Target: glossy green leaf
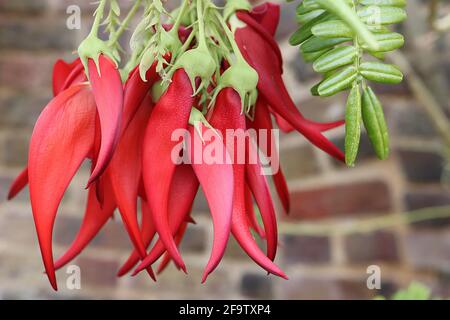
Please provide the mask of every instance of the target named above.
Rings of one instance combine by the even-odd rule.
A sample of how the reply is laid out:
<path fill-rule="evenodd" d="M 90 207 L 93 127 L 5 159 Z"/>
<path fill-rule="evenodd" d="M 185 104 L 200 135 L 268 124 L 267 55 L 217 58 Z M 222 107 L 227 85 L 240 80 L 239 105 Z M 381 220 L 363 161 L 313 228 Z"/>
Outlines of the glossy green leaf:
<path fill-rule="evenodd" d="M 340 67 L 345 66 L 354 62 L 358 54 L 357 48 L 350 46 L 342 46 L 344 47 L 339 47 L 332 50 L 321 56 L 314 62 L 313 67 L 316 72 L 325 73 L 336 69 Z"/>
<path fill-rule="evenodd" d="M 379 7 L 373 6 L 368 7 L 364 7 L 357 12 L 358 15 L 364 23 L 371 25 L 385 25 L 399 23 L 405 20 L 407 15 L 404 9 L 396 7 L 385 7 L 381 6 Z"/>
<path fill-rule="evenodd" d="M 393 32 L 389 32 L 391 33 L 384 33 L 374 34 L 374 35 L 378 42 L 380 46 L 380 48 L 377 52 L 387 52 L 395 50 L 401 48 L 404 44 L 404 38 L 401 34 Z M 363 45 L 364 50 L 369 50 L 368 46 Z"/>
<path fill-rule="evenodd" d="M 351 38 L 342 38 L 324 39 L 314 36 L 312 36 L 312 37 L 305 41 L 301 46 L 301 50 L 306 53 L 310 53 L 327 49 L 334 47 L 334 46 L 351 40 Z"/>
<path fill-rule="evenodd" d="M 349 87 L 357 77 L 358 75 L 357 69 L 353 66 L 349 66 L 335 73 L 334 73 L 323 81 L 318 88 L 318 92 L 320 96 L 331 96 Z"/>
<path fill-rule="evenodd" d="M 382 105 L 370 87 L 369 87 L 364 90 L 362 101 L 362 118 L 370 140 L 379 159 L 383 160 L 387 158 L 389 154 L 389 140 L 388 131 L 383 111 Z"/>
<path fill-rule="evenodd" d="M 348 166 L 353 166 L 355 162 L 358 153 L 361 135 L 361 124 L 362 120 L 361 101 L 361 96 L 360 89 L 359 85 L 355 85 L 350 92 L 347 100 L 346 109 L 346 125 L 345 148 L 345 161 Z"/>
<path fill-rule="evenodd" d="M 327 21 L 316 24 L 311 30 L 313 35 L 322 38 L 346 38 L 344 37 L 350 38 L 354 36 L 351 28 L 347 24 L 340 20 L 330 20 L 332 21 Z"/>
<path fill-rule="evenodd" d="M 400 83 L 403 79 L 403 75 L 401 71 L 394 65 L 377 62 L 365 62 L 360 65 L 360 74 L 365 78 L 369 80 L 381 83 L 390 84 L 395 84 Z"/>

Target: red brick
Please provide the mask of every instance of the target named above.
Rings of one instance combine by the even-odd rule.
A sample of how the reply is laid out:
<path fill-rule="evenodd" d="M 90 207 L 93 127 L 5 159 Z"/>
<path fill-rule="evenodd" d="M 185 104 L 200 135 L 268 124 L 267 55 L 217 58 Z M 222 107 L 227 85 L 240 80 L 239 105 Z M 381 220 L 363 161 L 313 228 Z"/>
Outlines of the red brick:
<path fill-rule="evenodd" d="M 35 0 L 31 1 L 27 0 L 13 0 L 15 1 L 2 0 L 0 3 L 0 12 L 4 13 L 7 12 L 13 13 L 36 14 L 44 13 L 47 8 L 47 0 Z"/>
<path fill-rule="evenodd" d="M 299 236 L 285 236 L 282 244 L 283 256 L 286 263 L 322 264 L 330 261 L 331 254 L 330 243 L 330 239 L 327 237 Z"/>
<path fill-rule="evenodd" d="M 47 54 L 42 54 L 14 52 L 1 55 L 0 58 L 0 70 L 3 70 L 0 74 L 0 83 L 2 83 L 4 88 L 12 88 L 28 90 L 38 90 L 38 88 L 47 87 L 51 86 L 52 77 L 51 77 L 53 65 L 56 59 L 56 56 Z"/>
<path fill-rule="evenodd" d="M 31 134 L 32 133 L 27 131 L 23 133 L 13 132 L 4 136 L 0 149 L 0 160 L 3 165 L 11 167 L 25 167 L 27 163 L 28 157 L 28 144 Z"/>
<path fill-rule="evenodd" d="M 181 243 L 180 250 L 184 253 L 201 253 L 205 251 L 208 246 L 206 242 L 207 242 L 207 233 L 204 226 L 190 224 L 187 229 Z"/>
<path fill-rule="evenodd" d="M 130 240 L 125 230 L 121 220 L 120 215 L 116 215 L 115 221 L 110 220 L 92 242 L 92 246 L 97 247 L 103 247 L 113 249 L 129 251 L 133 248 Z"/>
<path fill-rule="evenodd" d="M 419 183 L 425 183 L 440 182 L 443 171 L 445 161 L 441 155 L 437 153 L 423 151 L 407 150 L 400 150 L 399 153 L 403 170 L 405 175 L 409 181 Z"/>
<path fill-rule="evenodd" d="M 367 287 L 365 278 L 358 279 L 354 280 L 348 279 L 335 278 L 331 275 L 326 277 L 312 276 L 308 276 L 291 276 L 290 280 L 281 284 L 280 299 L 297 300 L 344 300 L 367 299 L 372 299 L 376 294 L 376 292 L 369 290 Z"/>
<path fill-rule="evenodd" d="M 311 146 L 303 146 L 282 150 L 280 153 L 281 165 L 287 180 L 292 180 L 314 175 L 318 173 L 320 169 L 317 160 Z"/>
<path fill-rule="evenodd" d="M 0 21 L 0 28 L 2 31 L 2 37 L 0 37 L 0 48 L 9 50 L 13 49 L 34 50 L 44 49 L 49 50 L 53 49 L 60 50 L 73 50 L 77 48 L 76 39 L 76 33 L 71 33 L 67 30 L 65 17 L 48 19 L 49 18 L 30 19 L 22 18 L 2 18 Z"/>
<path fill-rule="evenodd" d="M 82 257 L 75 263 L 80 267 L 81 273 L 81 286 L 109 287 L 113 287 L 117 284 L 117 279 L 116 274 L 119 267 L 118 261 L 112 260 L 107 260 L 92 258 Z"/>
<path fill-rule="evenodd" d="M 381 231 L 368 234 L 357 234 L 349 236 L 345 239 L 345 249 L 349 262 L 354 263 L 362 263 L 364 264 L 376 262 L 395 262 L 399 261 L 398 243 L 395 234 Z"/>
<path fill-rule="evenodd" d="M 2 94 L 0 97 L 0 114 L 2 115 L 0 118 L 0 124 L 4 127 L 11 127 L 17 130 L 17 127 L 27 126 L 32 128 L 41 112 L 51 99 L 51 91 L 33 94 L 28 92 L 15 91 L 7 94 Z"/>
<path fill-rule="evenodd" d="M 291 213 L 287 219 L 317 219 L 335 216 L 342 216 L 354 214 L 363 214 L 370 213 L 387 212 L 392 209 L 391 198 L 388 186 L 383 181 L 369 181 L 365 182 L 357 182 L 350 184 L 327 186 L 319 189 L 305 190 L 292 193 L 292 208 Z"/>
<path fill-rule="evenodd" d="M 406 247 L 406 253 L 409 261 L 415 268 L 423 270 L 437 270 L 449 273 L 450 271 L 450 232 L 431 230 L 414 230 L 409 233 L 405 241 Z"/>
<path fill-rule="evenodd" d="M 249 298 L 254 299 L 273 299 L 273 285 L 272 280 L 270 277 L 257 274 L 248 273 L 243 275 L 241 282 L 241 291 L 243 295 Z"/>

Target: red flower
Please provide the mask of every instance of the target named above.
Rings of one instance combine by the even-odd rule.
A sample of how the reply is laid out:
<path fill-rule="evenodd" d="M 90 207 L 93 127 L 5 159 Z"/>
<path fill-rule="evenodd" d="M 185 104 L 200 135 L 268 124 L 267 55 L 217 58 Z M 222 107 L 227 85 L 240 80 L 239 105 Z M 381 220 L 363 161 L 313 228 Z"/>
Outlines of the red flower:
<path fill-rule="evenodd" d="M 275 163 L 279 163 L 273 131 L 272 115 L 284 131 L 297 130 L 318 147 L 339 159 L 343 159 L 342 153 L 321 132 L 340 126 L 343 122 L 320 124 L 305 119 L 290 98 L 282 78 L 282 56 L 274 37 L 279 19 L 279 5 L 266 4 L 255 8 L 252 12 L 238 11 L 237 16 L 245 25 L 239 24 L 233 35 L 222 16 L 211 4 L 198 0 L 191 13 L 198 23 L 192 28 L 180 28 L 180 18 L 191 3 L 185 2 L 172 28 L 154 22 L 154 10 L 146 10 L 147 16 L 137 31 L 134 56 L 125 70 L 131 70 L 124 86 L 114 59 L 118 54 L 117 36 L 105 42 L 96 37 L 106 2 L 100 1 L 92 31 L 79 48 L 80 58 L 69 64 L 60 60 L 55 64 L 53 76 L 54 97 L 44 109 L 37 122 L 31 139 L 28 166 L 12 184 L 8 197 L 12 198 L 29 183 L 31 203 L 45 269 L 52 285 L 56 289 L 55 270 L 69 263 L 86 247 L 118 209 L 134 250 L 117 274 L 121 277 L 137 265 L 133 275 L 145 269 L 154 280 L 152 265 L 162 256 L 159 273 L 173 260 L 176 267 L 187 272 L 178 248 L 189 223 L 194 223 L 191 217 L 193 202 L 201 185 L 212 215 L 214 234 L 211 254 L 204 271 L 202 282 L 214 271 L 223 257 L 229 237 L 233 235 L 246 254 L 268 272 L 287 279 L 283 271 L 274 263 L 278 246 L 277 218 L 267 179 L 262 173 L 263 165 L 258 152 L 262 152 Z M 52 248 L 53 227 L 60 202 L 74 175 L 86 159 L 91 160 L 91 174 L 87 184 L 88 192 L 83 222 L 76 237 L 66 252 L 54 264 Z M 274 171 L 273 179 L 276 189 L 287 214 L 290 208 L 289 194 L 283 171 Z M 253 128 L 260 134 L 255 144 L 246 137 L 244 164 L 239 157 L 239 144 L 228 134 L 228 130 L 249 135 Z M 224 158 L 218 163 L 198 161 L 214 145 Z M 181 151 L 173 133 L 181 129 L 189 139 Z M 267 253 L 262 251 L 251 233 L 252 229 L 266 241 Z M 210 128 L 216 129 L 213 141 L 204 141 Z M 174 160 L 175 155 L 191 161 L 181 164 Z M 262 222 L 260 226 L 254 207 L 254 202 L 258 207 Z M 157 234 L 158 239 L 148 253 L 148 247 Z M 138 212 L 139 200 L 142 217 L 139 225 Z M 153 33 L 152 40 L 147 42 L 148 30 Z"/>
<path fill-rule="evenodd" d="M 87 84 L 80 83 L 85 80 L 82 66 L 79 60 L 69 65 L 60 61 L 56 63 L 53 80 L 55 97 L 47 106 L 40 116 L 35 126 L 31 140 L 28 164 L 28 168 L 22 172 L 13 184 L 8 197 L 13 198 L 26 184 L 29 179 L 32 208 L 45 267 L 52 286 L 56 288 L 51 242 L 53 226 L 58 206 L 67 187 L 75 173 L 85 158 L 92 158 L 96 164 L 90 182 L 94 181 L 96 177 L 104 171 L 114 151 L 123 102 L 121 81 L 117 70 L 111 61 L 103 56 L 99 56 L 100 76 L 94 64 L 90 64 L 91 87 Z M 94 138 L 101 135 L 101 139 L 99 151 L 94 150 Z M 98 113 L 99 121 L 95 120 Z"/>

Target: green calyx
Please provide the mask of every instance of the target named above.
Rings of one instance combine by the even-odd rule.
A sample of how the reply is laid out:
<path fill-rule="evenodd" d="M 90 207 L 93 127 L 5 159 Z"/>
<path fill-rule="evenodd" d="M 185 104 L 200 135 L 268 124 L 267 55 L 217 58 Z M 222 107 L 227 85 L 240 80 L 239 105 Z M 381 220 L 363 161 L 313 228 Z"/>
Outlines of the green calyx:
<path fill-rule="evenodd" d="M 226 4 L 223 15 L 225 20 L 227 20 L 238 11 L 242 10 L 246 11 L 250 11 L 252 6 L 248 0 L 228 0 Z"/>
<path fill-rule="evenodd" d="M 118 67 L 117 60 L 120 60 L 117 56 L 117 51 L 108 46 L 108 43 L 99 39 L 96 35 L 90 34 L 80 45 L 78 49 L 78 54 L 82 62 L 86 72 L 86 75 L 89 76 L 88 63 L 89 59 L 92 59 L 97 67 L 98 72 L 100 75 L 99 58 L 101 54 L 102 54 L 108 57 L 115 63 L 116 67 Z"/>
<path fill-rule="evenodd" d="M 248 113 L 255 104 L 258 96 L 257 86 L 259 79 L 257 72 L 244 61 L 239 60 L 224 72 L 220 78 L 214 95 L 210 105 L 212 106 L 221 90 L 229 87 L 234 89 L 240 95 L 242 106 L 242 111 Z"/>
<path fill-rule="evenodd" d="M 196 108 L 192 108 L 189 120 L 189 124 L 193 126 L 199 135 L 203 143 L 205 143 L 200 125 L 202 124 L 207 128 L 212 130 L 217 134 L 218 134 L 216 130 L 209 123 L 206 119 L 202 112 Z"/>
<path fill-rule="evenodd" d="M 207 87 L 211 80 L 216 70 L 216 64 L 208 49 L 204 46 L 200 46 L 198 47 L 187 51 L 182 54 L 178 60 L 175 65 L 174 71 L 178 69 L 183 68 L 189 77 L 194 91 L 194 95 L 198 94 L 202 89 Z M 201 78 L 201 83 L 197 89 L 195 82 L 197 78 Z"/>
<path fill-rule="evenodd" d="M 152 101 L 156 104 L 165 92 L 167 91 L 168 87 L 168 83 L 163 81 L 164 80 L 159 80 L 153 85 L 151 90 L 152 96 Z"/>

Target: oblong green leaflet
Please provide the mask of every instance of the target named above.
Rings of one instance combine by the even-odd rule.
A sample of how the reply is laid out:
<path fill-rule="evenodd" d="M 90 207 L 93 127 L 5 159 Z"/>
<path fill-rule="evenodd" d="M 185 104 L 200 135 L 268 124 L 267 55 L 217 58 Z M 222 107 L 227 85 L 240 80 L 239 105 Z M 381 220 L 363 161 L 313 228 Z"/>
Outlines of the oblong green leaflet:
<path fill-rule="evenodd" d="M 315 1 L 317 0 L 304 0 L 301 5 L 305 7 L 307 9 L 312 10 L 319 9 L 321 8 L 319 4 Z"/>
<path fill-rule="evenodd" d="M 378 44 L 374 38 L 372 34 L 367 27 L 361 20 L 353 9 L 353 1 L 351 1 L 349 6 L 349 1 L 345 0 L 316 0 L 321 6 L 334 14 L 344 21 L 351 28 L 355 34 L 357 34 L 360 40 L 368 44 L 372 50 L 378 50 Z"/>
<path fill-rule="evenodd" d="M 315 10 L 304 14 L 302 15 L 297 15 L 296 19 L 298 23 L 303 24 L 305 24 L 312 20 L 316 18 L 325 12 L 323 9 L 318 9 L 320 10 Z"/>
<path fill-rule="evenodd" d="M 349 38 L 353 37 L 353 33 L 351 29 L 347 24 L 340 20 L 330 20 L 332 21 L 327 21 L 316 24 L 311 30 L 312 34 L 318 37 L 323 38 Z"/>
<path fill-rule="evenodd" d="M 370 6 L 358 10 L 357 14 L 363 22 L 369 25 L 385 25 L 399 23 L 406 19 L 406 13 L 404 9 L 396 7 Z"/>
<path fill-rule="evenodd" d="M 318 37 L 314 36 L 312 36 L 312 37 L 305 41 L 301 46 L 301 50 L 306 53 L 310 53 L 334 47 L 334 46 L 351 40 L 351 38 L 342 38 L 326 39 L 322 39 Z"/>
<path fill-rule="evenodd" d="M 355 162 L 358 153 L 361 135 L 362 110 L 361 109 L 361 97 L 360 88 L 358 84 L 353 86 L 348 97 L 346 107 L 346 116 L 345 118 L 346 122 L 345 151 L 345 161 L 348 166 L 353 166 Z"/>
<path fill-rule="evenodd" d="M 343 66 L 353 63 L 358 54 L 358 50 L 353 46 L 344 46 L 333 49 L 325 54 L 321 56 L 314 62 L 313 67 L 316 72 L 323 73 L 331 71 Z"/>
<path fill-rule="evenodd" d="M 379 62 L 365 62 L 360 65 L 360 73 L 365 79 L 381 83 L 390 84 L 395 84 L 400 83 L 403 79 L 403 74 L 396 66 Z"/>
<path fill-rule="evenodd" d="M 349 87 L 357 77 L 358 75 L 357 69 L 353 66 L 349 66 L 333 74 L 327 78 L 320 84 L 318 88 L 318 92 L 320 96 L 331 96 Z"/>
<path fill-rule="evenodd" d="M 404 38 L 401 34 L 393 32 L 388 32 L 390 33 L 384 33 L 374 34 L 375 38 L 376 38 L 379 44 L 380 48 L 377 52 L 387 52 L 395 50 L 401 48 L 404 44 Z M 366 50 L 370 50 L 367 46 L 363 44 L 362 47 Z"/>
<path fill-rule="evenodd" d="M 405 7 L 406 5 L 406 0 L 361 0 L 358 2 L 362 5 L 371 6 L 384 6 L 401 7 Z"/>
<path fill-rule="evenodd" d="M 332 49 L 328 48 L 323 50 L 310 53 L 306 53 L 301 51 L 303 58 L 306 62 L 313 62 L 324 54 L 330 51 Z"/>
<path fill-rule="evenodd" d="M 384 60 L 385 58 L 385 53 L 383 52 L 370 52 L 369 50 L 369 54 L 376 58 L 380 60 Z"/>
<path fill-rule="evenodd" d="M 290 37 L 289 41 L 291 45 L 298 45 L 302 43 L 312 36 L 312 32 L 311 30 L 313 26 L 317 23 L 319 23 L 327 20 L 331 18 L 333 16 L 332 15 L 326 12 L 321 15 L 305 24 L 301 27 Z"/>
<path fill-rule="evenodd" d="M 383 160 L 387 158 L 389 154 L 389 138 L 388 131 L 383 111 L 382 105 L 370 87 L 367 87 L 364 91 L 362 99 L 362 118 L 370 140 L 379 159 Z"/>

